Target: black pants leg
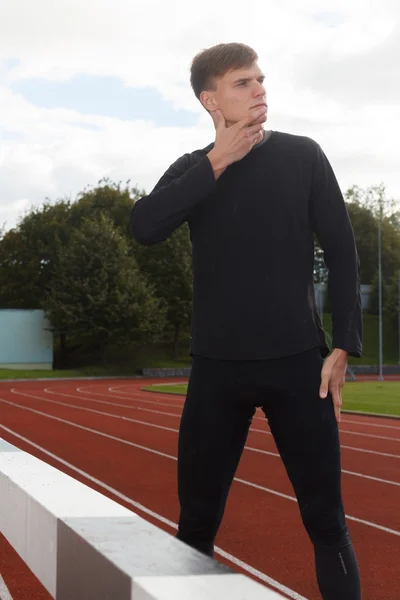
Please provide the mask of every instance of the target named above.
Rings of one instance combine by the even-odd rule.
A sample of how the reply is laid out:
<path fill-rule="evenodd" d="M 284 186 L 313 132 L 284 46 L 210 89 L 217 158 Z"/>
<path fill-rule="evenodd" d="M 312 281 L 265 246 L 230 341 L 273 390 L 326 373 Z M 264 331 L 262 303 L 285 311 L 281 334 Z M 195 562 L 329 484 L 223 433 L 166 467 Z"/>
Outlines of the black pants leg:
<path fill-rule="evenodd" d="M 345 520 L 342 500 L 339 438 L 331 398 L 319 399 L 320 375 L 323 361 L 317 349 L 294 356 L 270 361 L 231 362 L 207 360 L 195 356 L 180 428 L 178 455 L 178 489 L 181 511 L 179 522 L 178 538 L 212 557 L 214 541 L 223 516 L 227 496 L 247 437 L 248 429 L 257 406 L 262 406 L 267 417 L 278 448 L 297 497 L 302 520 L 314 546 L 317 578 L 323 600 L 361 600 L 358 567 Z"/>
<path fill-rule="evenodd" d="M 339 435 L 331 397 L 324 399 L 319 398 L 320 375 L 323 361 L 318 351 L 312 351 L 286 360 L 289 370 L 280 368 L 268 378 L 268 385 L 273 381 L 276 394 L 263 407 L 268 419 L 270 427 L 297 498 L 302 520 L 314 547 L 317 578 L 323 600 L 360 600 L 361 596 L 358 567 L 349 533 L 346 525 L 341 490 L 341 469 Z"/>
<path fill-rule="evenodd" d="M 240 385 L 236 386 L 233 380 L 235 376 L 228 364 L 223 361 L 212 361 L 195 356 L 193 363 L 186 399 L 181 420 L 178 449 L 178 493 L 181 509 L 177 538 L 208 555 L 213 556 L 214 540 L 222 519 L 229 490 L 243 450 L 255 408 L 240 397 Z"/>

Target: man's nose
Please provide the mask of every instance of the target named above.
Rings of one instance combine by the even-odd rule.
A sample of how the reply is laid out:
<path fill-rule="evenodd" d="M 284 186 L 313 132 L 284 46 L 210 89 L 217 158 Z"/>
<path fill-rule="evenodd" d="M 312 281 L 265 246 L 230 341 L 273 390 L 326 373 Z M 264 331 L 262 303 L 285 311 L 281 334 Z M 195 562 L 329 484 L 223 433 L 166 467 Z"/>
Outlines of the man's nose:
<path fill-rule="evenodd" d="M 266 91 L 264 85 L 257 82 L 257 83 L 254 89 L 254 96 L 258 98 L 258 97 L 267 95 L 266 94 Z"/>

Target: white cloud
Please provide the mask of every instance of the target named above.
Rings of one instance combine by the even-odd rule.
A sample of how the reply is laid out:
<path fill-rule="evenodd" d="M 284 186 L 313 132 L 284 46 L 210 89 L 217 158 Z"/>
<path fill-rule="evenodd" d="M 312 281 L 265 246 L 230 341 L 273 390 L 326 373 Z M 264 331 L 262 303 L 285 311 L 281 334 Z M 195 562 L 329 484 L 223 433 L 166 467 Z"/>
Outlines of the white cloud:
<path fill-rule="evenodd" d="M 0 127 L 17 134 L 16 139 L 0 140 L 0 220 L 6 215 L 10 227 L 24 206 L 76 193 L 104 176 L 117 180 L 130 178 L 133 183 L 149 190 L 170 163 L 182 153 L 205 145 L 214 139 L 211 123 L 191 91 L 188 80 L 190 61 L 198 50 L 221 41 L 241 40 L 255 47 L 267 76 L 271 128 L 308 135 L 315 138 L 329 155 L 343 189 L 352 184 L 367 185 L 384 181 L 390 195 L 400 199 L 400 171 L 397 166 L 398 144 L 400 137 L 400 81 L 396 59 L 400 52 L 399 8 L 394 0 L 325 0 L 323 4 L 318 0 L 271 0 L 256 4 L 239 2 L 204 0 L 198 10 L 183 0 L 164 2 L 160 0 L 41 0 L 14 0 L 0 4 Z M 39 77 L 57 81 L 66 80 L 78 74 L 117 76 L 128 86 L 152 86 L 176 107 L 198 111 L 198 124 L 192 128 L 155 127 L 151 122 L 127 121 L 97 116 L 94 104 L 92 117 L 65 109 L 49 110 L 35 107 L 10 90 L 13 82 Z M 6 70 L 6 61 L 16 61 L 11 69 Z"/>

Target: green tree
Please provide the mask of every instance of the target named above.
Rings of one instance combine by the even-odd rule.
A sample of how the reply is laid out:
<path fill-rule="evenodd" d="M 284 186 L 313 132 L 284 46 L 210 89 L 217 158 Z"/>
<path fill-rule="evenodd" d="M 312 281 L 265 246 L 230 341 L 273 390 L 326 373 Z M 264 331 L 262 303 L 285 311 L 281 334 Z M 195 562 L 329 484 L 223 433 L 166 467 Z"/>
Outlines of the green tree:
<path fill-rule="evenodd" d="M 144 191 L 140 191 L 138 188 L 129 186 L 129 179 L 123 186 L 121 182 L 115 183 L 106 178 L 99 181 L 96 187 L 89 187 L 79 194 L 76 201 L 72 206 L 71 217 L 71 222 L 72 226 L 78 226 L 82 219 L 86 217 L 90 218 L 101 215 L 106 215 L 111 219 L 115 227 L 118 227 L 130 243 L 132 238 L 130 230 L 130 222 L 129 218 L 131 209 L 136 199 L 144 195 Z"/>
<path fill-rule="evenodd" d="M 360 277 L 361 283 L 368 284 L 372 282 L 376 271 L 377 265 L 378 223 L 370 209 L 356 202 L 347 204 L 349 214 L 353 228 L 358 252 L 360 259 Z"/>
<path fill-rule="evenodd" d="M 40 207 L 34 208 L 20 220 L 15 228 L 3 233 L 0 243 L 0 307 L 5 308 L 23 308 L 28 309 L 41 308 L 44 296 L 49 288 L 52 273 L 55 269 L 56 249 L 60 243 L 67 243 L 70 234 L 69 221 L 71 202 L 64 200 L 60 200 L 54 205 L 47 201 Z"/>
<path fill-rule="evenodd" d="M 394 274 L 391 278 L 382 281 L 382 311 L 384 315 L 386 315 L 391 319 L 393 319 L 393 324 L 396 325 L 399 305 L 398 290 L 398 275 Z M 369 312 L 373 314 L 379 314 L 379 293 L 378 274 L 377 272 L 372 282 L 372 287 L 370 301 Z"/>
<path fill-rule="evenodd" d="M 190 319 L 192 296 L 192 281 L 191 248 L 189 234 L 187 226 L 181 227 L 167 240 L 163 243 L 148 247 L 139 245 L 134 239 L 130 230 L 130 211 L 135 201 L 146 193 L 135 187 L 129 187 L 129 181 L 122 185 L 113 183 L 108 179 L 102 179 L 95 188 L 85 190 L 79 196 L 72 208 L 73 222 L 77 224 L 84 216 L 107 215 L 126 237 L 132 257 L 137 261 L 142 275 L 155 291 L 157 297 L 166 314 L 166 320 L 163 332 L 165 339 L 171 342 L 174 357 L 177 358 L 181 334 L 187 329 Z"/>
<path fill-rule="evenodd" d="M 43 299 L 51 283 L 52 273 L 57 270 L 56 260 L 58 256 L 56 250 L 60 245 L 67 245 L 73 229 L 78 228 L 85 217 L 91 218 L 101 214 L 109 216 L 130 242 L 129 221 L 129 214 L 135 198 L 139 197 L 142 192 L 135 188 L 129 188 L 128 181 L 124 188 L 121 183 L 115 184 L 106 179 L 102 179 L 95 188 L 84 190 L 74 202 L 62 198 L 53 203 L 46 199 L 42 206 L 33 208 L 20 219 L 16 227 L 0 235 L 0 308 L 41 308 Z"/>
<path fill-rule="evenodd" d="M 389 217 L 396 213 L 396 203 L 394 199 L 387 197 L 385 183 L 381 183 L 378 185 L 372 185 L 366 188 L 362 188 L 356 185 L 351 186 L 345 193 L 345 200 L 350 203 L 361 204 L 366 208 L 378 219 L 381 209 L 384 217 Z"/>
<path fill-rule="evenodd" d="M 314 283 L 326 283 L 328 278 L 328 270 L 324 261 L 324 254 L 322 249 L 316 237 L 315 236 L 314 249 Z"/>
<path fill-rule="evenodd" d="M 151 246 L 135 246 L 134 252 L 141 271 L 146 280 L 154 287 L 155 293 L 166 313 L 167 319 L 164 334 L 171 344 L 173 357 L 177 359 L 180 337 L 182 332 L 186 331 L 190 321 L 192 302 L 192 258 L 190 238 L 187 225 L 183 225 L 178 229 L 164 242 Z"/>
<path fill-rule="evenodd" d="M 375 277 L 378 266 L 378 230 L 381 210 L 382 212 L 382 269 L 384 281 L 389 282 L 400 267 L 400 214 L 394 210 L 396 205 L 393 200 L 387 198 L 384 185 L 382 184 L 364 189 L 354 186 L 347 191 L 345 196 L 349 213 L 352 223 L 360 259 L 361 282 L 367 284 L 372 283 Z"/>
<path fill-rule="evenodd" d="M 84 218 L 79 227 L 74 229 L 67 245 L 60 244 L 57 253 L 57 270 L 52 273 L 51 287 L 44 302 L 44 306 L 54 331 L 89 339 L 91 344 L 99 347 L 105 361 L 107 348 L 110 344 L 149 343 L 157 340 L 165 322 L 164 311 L 155 297 L 151 288 L 142 278 L 135 262 L 129 254 L 129 246 L 119 229 L 115 227 L 111 219 L 102 214 L 92 219 Z"/>
<path fill-rule="evenodd" d="M 390 279 L 387 285 L 387 296 L 385 308 L 386 312 L 390 317 L 393 321 L 394 325 L 398 322 L 398 315 L 400 308 L 400 301 L 399 278 L 399 274 L 397 273 Z M 400 330 L 398 333 L 400 334 Z"/>

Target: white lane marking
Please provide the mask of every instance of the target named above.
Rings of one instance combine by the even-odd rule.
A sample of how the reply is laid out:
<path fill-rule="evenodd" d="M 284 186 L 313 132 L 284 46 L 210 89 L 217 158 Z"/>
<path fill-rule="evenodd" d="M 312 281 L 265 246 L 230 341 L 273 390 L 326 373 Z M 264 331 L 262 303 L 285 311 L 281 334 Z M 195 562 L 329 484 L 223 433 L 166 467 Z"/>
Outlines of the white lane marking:
<path fill-rule="evenodd" d="M 159 398 L 164 397 L 168 394 L 157 392 L 149 392 L 147 391 L 143 392 L 141 388 L 147 387 L 147 384 L 140 383 L 135 387 L 132 388 L 132 391 L 124 391 L 120 388 L 124 386 L 112 386 L 107 389 L 113 392 L 120 393 L 128 395 L 137 392 L 145 393 L 149 395 L 153 394 Z M 170 394 L 176 396 L 176 400 L 183 402 L 186 394 Z M 85 386 L 86 390 L 90 386 Z M 92 389 L 91 385 L 89 389 Z M 166 385 L 165 383 L 161 385 Z"/>
<path fill-rule="evenodd" d="M 340 471 L 345 474 L 362 478 L 374 481 L 381 483 L 392 485 L 400 487 L 400 482 L 397 482 L 363 474 L 356 472 L 344 469 Z M 256 448 L 253 448 L 246 445 L 245 448 L 247 450 L 280 458 L 280 455 L 277 453 L 271 452 Z"/>
<path fill-rule="evenodd" d="M 180 414 L 164 412 L 151 409 L 145 408 L 135 405 L 131 405 L 112 402 L 104 400 L 100 400 L 91 398 L 87 398 L 81 395 L 79 396 L 71 394 L 56 392 L 51 391 L 49 388 L 44 388 L 44 392 L 54 395 L 59 396 L 73 398 L 78 399 L 82 401 L 96 403 L 104 404 L 109 406 L 125 408 L 132 410 L 136 410 L 148 412 L 157 414 L 161 414 L 173 417 L 180 418 Z"/>
<path fill-rule="evenodd" d="M 0 600 L 13 600 L 9 590 L 3 578 L 0 573 Z"/>
<path fill-rule="evenodd" d="M 376 423 L 371 423 L 367 422 L 368 417 L 366 417 L 366 421 L 360 421 L 356 420 L 344 419 L 342 417 L 342 423 L 357 424 L 364 426 L 375 427 L 390 429 L 396 430 L 400 432 L 400 427 L 397 427 L 393 425 L 382 424 Z"/>
<path fill-rule="evenodd" d="M 21 395 L 30 398 L 37 399 L 41 401 L 53 404 L 64 406 L 78 410 L 92 413 L 111 418 L 118 419 L 129 422 L 133 422 L 139 424 L 169 431 L 176 432 L 176 429 L 154 424 L 147 422 L 119 415 L 114 415 L 114 414 L 74 405 L 69 403 L 53 400 L 46 398 L 41 397 L 16 391 L 15 389 L 11 389 L 11 392 L 16 395 Z"/>
<path fill-rule="evenodd" d="M 400 459 L 400 455 L 399 455 L 388 453 L 377 451 L 350 446 L 341 444 L 341 448 L 359 452 L 371 454 L 379 456 L 397 459 Z"/>
<path fill-rule="evenodd" d="M 13 388 L 11 392 L 18 395 L 21 395 L 32 398 L 52 404 L 65 406 L 88 412 L 92 412 L 100 415 L 131 422 L 167 431 L 178 433 L 178 429 L 152 423 L 135 419 L 132 418 L 87 408 L 63 402 L 35 396 L 21 392 L 16 392 Z M 343 473 L 356 476 L 367 479 L 396 486 L 400 486 L 400 483 L 346 470 L 342 469 Z M 277 453 L 250 447 L 246 444 L 244 449 L 264 454 L 279 457 L 281 456 Z M 96 400 L 88 399 L 68 394 L 61 394 L 61 395 L 74 398 L 83 399 L 86 401 L 98 402 Z M 162 415 L 166 415 L 176 417 L 180 416 L 169 413 L 165 413 L 161 411 L 151 411 L 151 412 Z M 105 401 L 98 401 L 100 402 L 108 404 L 112 406 L 114 403 L 108 403 Z M 270 435 L 270 432 L 263 432 Z"/>
<path fill-rule="evenodd" d="M 383 439 L 381 440 L 400 442 L 400 438 L 394 437 L 390 437 L 353 431 L 341 428 L 340 431 L 342 433 L 364 437 L 378 439 Z M 118 397 L 114 395 L 112 396 L 105 394 L 94 392 L 87 391 L 82 387 L 76 388 L 78 392 L 93 395 L 98 395 L 106 397 Z M 252 427 L 251 430 L 253 432 L 270 435 L 270 431 L 265 430 Z M 174 405 L 168 403 L 164 403 L 160 401 L 161 402 L 157 402 L 157 406 L 164 406 L 180 408 L 182 404 L 180 406 Z M 139 398 L 132 398 L 132 394 L 129 394 L 132 400 L 136 401 L 140 401 L 148 403 L 150 401 Z M 265 417 L 261 417 L 255 416 L 254 419 L 259 420 L 266 422 Z M 135 392 L 135 395 L 142 396 L 144 392 Z M 160 394 L 154 394 L 159 398 Z M 392 427 L 396 429 L 400 431 L 400 428 Z M 111 386 L 108 390 L 113 391 Z"/>
<path fill-rule="evenodd" d="M 349 419 L 342 419 L 342 423 L 353 423 L 365 426 L 377 427 L 391 429 L 395 430 L 400 431 L 400 426 L 391 425 L 375 423 L 369 423 L 368 420 L 372 417 L 365 414 L 365 421 L 360 421 Z M 130 396 L 133 394 L 137 394 L 139 391 L 137 385 L 132 389 L 136 390 L 131 392 L 126 392 L 120 389 L 118 389 L 124 386 L 112 386 L 108 388 L 109 391 L 127 395 Z M 164 394 L 154 392 L 154 396 L 161 399 Z M 265 422 L 265 417 L 261 417 L 255 416 L 254 418 L 261 421 Z M 383 418 L 390 418 L 391 415 L 382 415 Z M 162 384 L 151 384 L 160 386 L 163 385 L 170 385 L 164 383 Z M 363 418 L 362 412 L 360 412 L 359 417 Z M 148 393 L 147 391 L 141 393 Z M 91 392 L 84 392 L 87 393 L 93 393 Z M 128 384 L 125 384 L 125 388 Z"/>
<path fill-rule="evenodd" d="M 151 453 L 159 455 L 177 461 L 177 457 L 159 452 L 151 448 L 139 445 L 105 433 L 81 425 L 74 422 L 70 421 L 44 413 L 43 412 L 13 403 L 0 398 L 0 402 L 13 406 L 19 409 L 28 411 L 72 426 L 116 441 L 130 445 Z M 283 498 L 289 499 L 296 502 L 296 498 L 251 482 L 234 477 L 234 481 L 247 485 Z M 359 522 L 376 529 L 398 536 L 400 536 L 400 532 L 378 524 L 351 516 L 346 514 L 347 519 Z M 0 424 L 0 428 L 4 426 Z"/>
<path fill-rule="evenodd" d="M 153 387 L 158 387 L 169 386 L 174 385 L 172 386 L 182 385 L 186 385 L 187 383 L 187 381 L 174 381 L 170 383 L 155 383 L 149 384 Z"/>
<path fill-rule="evenodd" d="M 143 392 L 139 392 L 133 397 L 127 398 L 119 396 L 101 393 L 99 392 L 95 392 L 85 391 L 83 388 L 79 387 L 75 390 L 81 394 L 88 394 L 93 396 L 97 396 L 111 398 L 115 398 L 125 400 L 125 401 L 130 400 L 133 402 L 142 402 L 146 404 L 150 404 L 160 406 L 171 407 L 182 410 L 183 404 L 178 405 L 169 403 L 161 402 L 161 400 L 165 400 L 165 396 L 159 401 L 143 400 Z M 59 392 L 55 391 L 51 393 L 57 394 Z M 85 396 L 81 396 L 82 398 Z"/>
<path fill-rule="evenodd" d="M 9 433 L 29 444 L 50 457 L 54 460 L 64 465 L 98 486 L 111 493 L 115 496 L 158 521 L 176 530 L 177 530 L 177 524 L 149 509 L 143 505 L 131 499 L 122 493 L 61 458 L 18 433 L 0 424 L 0 427 Z M 215 553 L 223 557 L 273 588 L 285 594 L 293 600 L 308 600 L 306 598 L 251 566 L 216 546 Z M 4 598 L 4 600 L 13 600 L 10 598 Z"/>
<path fill-rule="evenodd" d="M 0 401 L 11 406 L 37 414 L 55 420 L 59 422 L 68 424 L 79 429 L 93 433 L 114 441 L 128 445 L 167 458 L 177 460 L 173 456 L 138 444 L 127 440 L 124 440 L 120 438 L 76 423 L 53 415 L 49 415 L 49 414 L 8 401 L 0 397 Z M 1 423 L 0 427 L 3 427 Z"/>
<path fill-rule="evenodd" d="M 369 438 L 382 439 L 382 440 L 400 442 L 400 438 L 396 438 L 383 436 L 379 436 L 372 434 L 363 433 L 346 430 L 341 429 L 340 431 L 347 434 L 365 437 Z M 249 432 L 253 432 L 265 435 L 271 435 L 271 432 L 263 429 L 259 429 L 251 427 Z M 106 394 L 84 391 L 83 388 L 77 388 L 77 392 L 84 393 L 94 395 L 98 395 L 107 397 L 111 397 Z M 167 404 L 163 404 L 162 402 L 157 402 L 157 406 L 167 406 L 171 407 L 176 405 Z M 138 398 L 133 399 L 137 402 L 141 401 L 148 402 L 147 400 L 142 400 Z M 261 417 L 255 417 L 256 419 L 261 420 L 265 422 L 265 418 Z M 344 448 L 349 449 L 352 447 L 341 445 Z M 376 452 L 378 455 L 383 453 Z M 391 456 L 386 454 L 382 455 Z"/>
<path fill-rule="evenodd" d="M 370 434 L 358 432 L 342 429 L 340 429 L 340 432 L 358 436 L 367 437 L 377 439 L 385 440 L 389 441 L 400 442 L 400 437 L 397 438 L 372 434 Z"/>
<path fill-rule="evenodd" d="M 275 491 L 255 483 L 244 480 L 237 478 L 234 479 L 239 482 L 248 486 L 253 487 L 259 490 L 267 492 L 273 494 L 278 495 L 283 498 L 297 502 L 295 497 Z M 346 514 L 346 519 L 361 523 L 383 531 L 400 537 L 400 531 L 394 530 L 381 525 L 354 517 Z"/>
<path fill-rule="evenodd" d="M 370 438 L 383 440 L 387 441 L 400 442 L 400 438 L 396 438 L 365 433 L 356 432 L 342 429 L 340 429 L 340 434 L 344 433 L 352 435 Z M 270 434 L 270 432 L 265 430 L 253 428 L 252 427 L 251 431 L 262 434 Z"/>

